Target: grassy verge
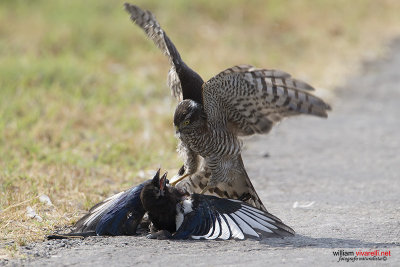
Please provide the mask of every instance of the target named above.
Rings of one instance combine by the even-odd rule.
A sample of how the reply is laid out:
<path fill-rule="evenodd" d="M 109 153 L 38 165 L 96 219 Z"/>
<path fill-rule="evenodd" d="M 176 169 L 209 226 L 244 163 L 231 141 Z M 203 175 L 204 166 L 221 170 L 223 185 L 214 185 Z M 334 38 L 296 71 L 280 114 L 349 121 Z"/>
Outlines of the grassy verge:
<path fill-rule="evenodd" d="M 160 166 L 168 170 L 177 169 L 179 162 L 176 152 L 171 117 L 175 103 L 170 96 L 165 84 L 168 62 L 136 26 L 132 25 L 122 7 L 123 1 L 94 0 L 86 1 L 5 0 L 0 3 L 0 258 L 17 252 L 18 246 L 42 238 L 57 226 L 73 223 L 90 206 L 111 194 L 148 178 L 149 174 L 142 170 L 154 170 Z M 262 67 L 283 69 L 319 87 L 330 89 L 338 85 L 356 69 L 362 59 L 381 55 L 388 40 L 400 32 L 399 1 L 354 0 L 274 1 L 143 1 L 135 1 L 144 8 L 152 10 L 177 46 L 186 62 L 207 79 L 225 68 L 236 64 L 247 63 Z M 41 217 L 41 221 L 27 217 L 27 207 L 31 208 Z M 53 204 L 49 206 L 39 200 L 41 194 L 49 196 Z"/>

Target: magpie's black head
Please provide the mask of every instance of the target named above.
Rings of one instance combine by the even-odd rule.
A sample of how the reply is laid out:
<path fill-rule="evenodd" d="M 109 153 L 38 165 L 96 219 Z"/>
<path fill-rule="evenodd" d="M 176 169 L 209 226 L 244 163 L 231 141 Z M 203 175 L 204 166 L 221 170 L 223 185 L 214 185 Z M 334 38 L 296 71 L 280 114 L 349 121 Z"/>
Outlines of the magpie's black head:
<path fill-rule="evenodd" d="M 178 189 L 167 184 L 168 182 L 166 178 L 167 173 L 160 177 L 160 170 L 158 170 L 153 179 L 148 181 L 144 186 L 141 192 L 140 197 L 143 207 L 148 214 L 150 220 L 153 224 L 158 230 L 167 230 L 173 233 L 176 229 L 175 223 L 176 209 L 176 205 L 181 201 L 185 194 Z"/>
<path fill-rule="evenodd" d="M 165 206 L 170 204 L 175 205 L 175 202 L 179 202 L 179 198 L 182 197 L 182 193 L 174 187 L 168 185 L 167 174 L 168 173 L 164 173 L 160 178 L 160 170 L 158 170 L 153 179 L 148 182 L 143 188 L 140 196 L 143 206 L 146 211 L 150 211 L 152 210 L 156 211 L 161 209 Z"/>
<path fill-rule="evenodd" d="M 176 128 L 177 133 L 193 132 L 195 130 L 204 129 L 206 121 L 206 116 L 203 110 L 202 105 L 192 100 L 187 99 L 180 102 L 176 108 L 174 116 L 174 125 Z"/>
<path fill-rule="evenodd" d="M 141 200 L 144 207 L 149 212 L 149 208 L 162 206 L 169 202 L 180 202 L 181 198 L 189 194 L 184 190 L 168 185 L 169 182 L 167 178 L 167 173 L 166 173 L 160 177 L 160 171 L 159 169 L 151 181 L 150 179 L 147 184 L 145 184 L 140 195 Z"/>
<path fill-rule="evenodd" d="M 165 196 L 166 189 L 166 185 L 168 181 L 166 178 L 168 173 L 164 173 L 160 178 L 160 168 L 156 173 L 153 178 L 149 184 L 145 185 L 142 191 L 146 191 L 145 194 L 155 199 L 160 199 L 160 198 Z"/>

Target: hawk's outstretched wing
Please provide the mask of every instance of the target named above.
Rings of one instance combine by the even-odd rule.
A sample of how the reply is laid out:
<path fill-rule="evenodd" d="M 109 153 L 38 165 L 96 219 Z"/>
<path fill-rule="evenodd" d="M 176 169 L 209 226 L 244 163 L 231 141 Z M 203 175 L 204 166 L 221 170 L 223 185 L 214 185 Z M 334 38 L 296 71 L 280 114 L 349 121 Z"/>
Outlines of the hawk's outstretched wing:
<path fill-rule="evenodd" d="M 168 75 L 168 85 L 170 88 L 173 95 L 178 99 L 191 99 L 197 102 L 201 103 L 202 101 L 201 87 L 203 83 L 202 78 L 185 64 L 176 48 L 159 24 L 154 15 L 149 11 L 143 10 L 136 6 L 125 2 L 125 8 L 130 15 L 132 21 L 144 30 L 147 35 L 168 58 L 171 65 L 171 68 Z"/>
<path fill-rule="evenodd" d="M 275 80 L 276 85 L 277 84 L 285 82 L 286 86 L 298 89 L 307 90 L 315 90 L 312 86 L 300 80 L 292 78 L 290 74 L 280 70 L 272 70 L 260 69 L 248 64 L 240 64 L 242 65 L 237 65 L 227 69 L 221 72 L 213 78 L 217 78 L 217 76 L 223 76 L 228 74 L 237 73 L 253 72 L 258 71 L 263 71 L 265 76 Z"/>
<path fill-rule="evenodd" d="M 323 117 L 327 117 L 327 111 L 331 108 L 321 99 L 312 95 L 309 91 L 314 89 L 311 86 L 304 82 L 291 78 L 291 76 L 285 72 L 277 70 L 260 69 L 247 65 L 242 65 L 233 67 L 223 71 L 206 82 L 203 87 L 203 102 L 204 110 L 207 115 L 208 122 L 213 129 L 220 129 L 222 126 L 237 135 L 244 136 L 255 134 L 260 134 L 269 132 L 273 125 L 285 117 L 300 114 L 308 114 Z"/>

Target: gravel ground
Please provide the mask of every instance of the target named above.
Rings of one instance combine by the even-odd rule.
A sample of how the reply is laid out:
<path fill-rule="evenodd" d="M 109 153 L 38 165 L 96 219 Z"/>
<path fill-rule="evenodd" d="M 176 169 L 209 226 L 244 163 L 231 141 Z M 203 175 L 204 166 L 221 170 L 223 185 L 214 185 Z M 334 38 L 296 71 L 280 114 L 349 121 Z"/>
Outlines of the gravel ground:
<path fill-rule="evenodd" d="M 214 265 L 237 266 L 294 265 L 298 266 L 321 265 L 336 265 L 339 258 L 332 253 L 341 249 L 346 252 L 369 251 L 391 251 L 384 263 L 400 267 L 400 179 L 400 136 L 400 42 L 395 42 L 390 58 L 367 64 L 363 74 L 350 80 L 345 87 L 337 90 L 337 96 L 328 120 L 309 117 L 300 117 L 284 121 L 268 136 L 258 136 L 247 141 L 244 156 L 245 164 L 257 190 L 269 210 L 298 232 L 295 237 L 280 239 L 268 239 L 261 241 L 166 241 L 148 240 L 144 237 L 95 237 L 82 240 L 56 240 L 31 244 L 21 250 L 28 255 L 28 260 L 4 262 L 2 264 L 38 266 L 52 265 L 109 266 L 147 265 L 158 266 L 210 266 Z M 357 260 L 363 264 L 381 264 L 384 260 L 364 261 Z"/>

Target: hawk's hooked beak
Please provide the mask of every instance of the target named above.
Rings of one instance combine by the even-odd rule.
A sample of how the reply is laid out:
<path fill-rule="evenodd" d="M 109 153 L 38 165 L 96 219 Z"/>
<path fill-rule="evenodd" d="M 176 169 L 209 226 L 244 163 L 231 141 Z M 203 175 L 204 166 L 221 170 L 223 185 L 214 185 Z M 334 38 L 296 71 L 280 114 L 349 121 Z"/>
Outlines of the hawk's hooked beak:
<path fill-rule="evenodd" d="M 179 127 L 175 125 L 174 128 L 175 126 L 175 133 L 178 134 L 179 132 Z"/>
<path fill-rule="evenodd" d="M 164 194 L 165 190 L 164 192 L 167 182 L 167 178 L 166 180 L 167 175 L 167 171 L 165 174 L 164 172 L 164 175 L 160 178 L 159 183 L 161 196 L 164 196 Z"/>

